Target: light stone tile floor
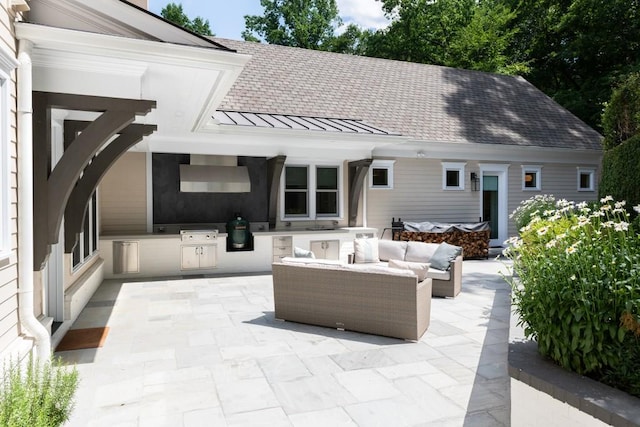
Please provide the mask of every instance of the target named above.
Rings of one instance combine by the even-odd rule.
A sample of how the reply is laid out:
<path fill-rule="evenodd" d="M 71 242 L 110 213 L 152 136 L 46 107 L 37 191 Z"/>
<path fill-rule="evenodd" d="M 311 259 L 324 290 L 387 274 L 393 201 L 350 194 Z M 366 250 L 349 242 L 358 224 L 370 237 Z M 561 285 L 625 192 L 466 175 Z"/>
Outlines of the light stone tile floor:
<path fill-rule="evenodd" d="M 455 299 L 433 298 L 430 327 L 419 343 L 274 320 L 272 282 L 270 274 L 223 277 L 189 278 L 167 278 L 150 281 L 104 281 L 72 328 L 110 326 L 110 331 L 103 348 L 56 353 L 68 362 L 77 364 L 81 379 L 74 412 L 68 426 L 370 426 L 509 426 L 510 398 L 507 358 L 510 311 L 509 288 L 500 275 L 508 270 L 501 261 L 490 260 L 464 261 L 462 293 Z"/>

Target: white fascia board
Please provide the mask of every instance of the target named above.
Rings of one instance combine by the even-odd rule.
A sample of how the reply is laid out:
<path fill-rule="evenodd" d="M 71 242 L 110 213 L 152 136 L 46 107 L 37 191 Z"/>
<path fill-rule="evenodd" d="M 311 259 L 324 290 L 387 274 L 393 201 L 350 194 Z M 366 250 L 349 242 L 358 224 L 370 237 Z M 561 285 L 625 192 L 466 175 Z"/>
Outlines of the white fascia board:
<path fill-rule="evenodd" d="M 16 37 L 20 40 L 26 39 L 32 41 L 36 48 L 64 51 L 90 55 L 97 57 L 107 57 L 166 64 L 181 65 L 194 68 L 215 69 L 237 69 L 238 74 L 251 57 L 247 55 L 205 47 L 189 46 L 94 33 L 51 27 L 20 22 L 16 24 Z"/>
<path fill-rule="evenodd" d="M 384 138 L 399 138 L 397 137 L 366 135 L 345 135 L 341 134 L 323 135 L 309 131 L 291 130 L 287 133 L 282 130 L 274 130 L 267 132 L 234 133 L 220 133 L 215 135 L 204 133 L 186 135 L 182 134 L 154 134 L 148 137 L 148 149 L 154 152 L 160 152 L 265 156 L 285 155 L 289 157 L 311 158 L 318 157 L 334 159 L 355 159 L 370 158 L 375 147 Z"/>
<path fill-rule="evenodd" d="M 398 145 L 390 145 L 383 147 L 377 147 L 373 152 L 374 156 L 408 158 L 455 159 L 477 161 L 494 161 L 535 163 L 592 164 L 600 164 L 603 154 L 602 150 L 594 150 L 559 148 L 494 144 L 458 143 L 454 142 L 448 143 L 420 141 L 413 141 Z"/>
<path fill-rule="evenodd" d="M 231 135 L 241 138 L 246 138 L 255 140 L 256 137 L 290 139 L 292 144 L 302 138 L 306 139 L 322 141 L 338 141 L 346 143 L 353 142 L 360 142 L 364 140 L 374 143 L 375 146 L 409 141 L 406 137 L 398 135 L 371 134 L 365 133 L 324 131 L 320 130 L 292 129 L 251 126 L 233 125 L 225 125 L 219 124 L 214 127 L 210 127 L 206 129 L 207 133 L 222 135 Z"/>

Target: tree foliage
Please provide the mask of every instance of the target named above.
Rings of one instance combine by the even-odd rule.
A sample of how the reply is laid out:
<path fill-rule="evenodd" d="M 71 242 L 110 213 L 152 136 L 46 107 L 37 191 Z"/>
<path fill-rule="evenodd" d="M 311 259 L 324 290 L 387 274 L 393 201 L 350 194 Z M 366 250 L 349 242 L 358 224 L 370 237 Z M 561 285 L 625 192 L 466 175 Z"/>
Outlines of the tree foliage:
<path fill-rule="evenodd" d="M 526 70 L 525 63 L 514 63 L 506 52 L 518 30 L 509 25 L 515 17 L 515 13 L 509 6 L 493 0 L 478 1 L 471 0 L 382 0 L 383 9 L 392 22 L 388 28 L 376 32 L 366 47 L 366 55 L 485 71 L 511 73 Z"/>
<path fill-rule="evenodd" d="M 335 35 L 335 28 L 342 23 L 338 13 L 337 5 L 335 0 L 260 0 L 261 4 L 264 10 L 264 15 L 245 15 L 245 29 L 242 34 L 243 39 L 251 41 L 258 41 L 263 38 L 267 43 L 318 50 L 328 50 L 334 41 Z"/>
<path fill-rule="evenodd" d="M 599 128 L 603 105 L 611 96 L 612 84 L 622 76 L 640 68 L 640 0 L 610 0 L 605 2 L 598 0 L 501 0 L 510 4 L 517 14 L 514 24 L 518 30 L 511 52 L 513 56 L 529 63 L 532 70 L 526 76 L 528 80 L 593 127 Z"/>
<path fill-rule="evenodd" d="M 208 20 L 198 16 L 192 20 L 184 13 L 182 5 L 171 2 L 166 5 L 161 11 L 161 16 L 167 20 L 172 22 L 184 28 L 197 34 L 208 36 L 212 36 L 214 35 L 210 27 Z"/>

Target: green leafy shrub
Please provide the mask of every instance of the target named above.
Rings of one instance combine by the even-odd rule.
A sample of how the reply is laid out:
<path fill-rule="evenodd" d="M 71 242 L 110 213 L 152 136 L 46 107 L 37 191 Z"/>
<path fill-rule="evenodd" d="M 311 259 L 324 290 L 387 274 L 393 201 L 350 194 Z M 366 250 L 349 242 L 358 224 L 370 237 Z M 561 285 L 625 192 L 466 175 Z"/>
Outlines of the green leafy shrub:
<path fill-rule="evenodd" d="M 522 201 L 518 207 L 511 213 L 510 218 L 513 219 L 518 229 L 520 229 L 528 225 L 531 221 L 533 217 L 545 217 L 545 214 L 555 210 L 555 198 L 551 195 L 536 195 L 535 197 Z"/>
<path fill-rule="evenodd" d="M 535 215 L 528 225 L 523 228 L 520 236 L 509 240 L 510 244 L 504 254 L 513 261 L 514 276 L 506 279 L 511 283 L 513 301 L 527 337 L 536 339 L 540 353 L 566 368 L 579 373 L 600 377 L 608 373 L 609 378 L 624 376 L 621 369 L 630 369 L 622 349 L 629 348 L 628 360 L 639 354 L 633 350 L 640 328 L 635 328 L 640 318 L 640 241 L 628 220 L 629 214 L 625 209 L 625 202 L 615 202 L 607 196 L 597 205 L 578 204 L 559 199 L 554 210 L 543 217 Z"/>
<path fill-rule="evenodd" d="M 23 365 L 11 362 L 8 366 L 4 366 L 3 381 L 0 390 L 0 425 L 4 426 L 27 427 L 58 427 L 68 420 L 74 406 L 73 398 L 78 384 L 78 373 L 76 369 L 63 366 L 59 359 L 53 359 L 44 363 L 37 363 L 31 358 Z"/>
<path fill-rule="evenodd" d="M 619 200 L 625 200 L 632 205 L 640 204 L 640 187 L 637 182 L 640 182 L 640 167 L 639 163 L 640 155 L 640 134 L 605 152 L 603 157 L 602 174 L 599 186 L 599 192 L 601 196 L 610 195 Z"/>

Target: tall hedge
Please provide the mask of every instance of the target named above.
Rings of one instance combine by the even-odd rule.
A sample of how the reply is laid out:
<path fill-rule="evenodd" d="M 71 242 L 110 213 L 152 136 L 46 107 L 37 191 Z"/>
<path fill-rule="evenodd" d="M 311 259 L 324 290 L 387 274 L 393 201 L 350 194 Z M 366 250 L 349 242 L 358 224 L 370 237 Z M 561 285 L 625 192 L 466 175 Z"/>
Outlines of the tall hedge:
<path fill-rule="evenodd" d="M 610 194 L 615 200 L 626 200 L 628 205 L 633 206 L 640 204 L 640 135 L 636 135 L 619 145 L 605 151 L 603 159 L 601 180 L 599 188 L 600 198 Z"/>
<path fill-rule="evenodd" d="M 640 135 L 640 72 L 629 74 L 613 92 L 610 100 L 606 105 L 602 117 L 602 123 L 604 134 L 604 139 L 603 143 L 605 150 L 611 149 L 625 141 L 635 136 Z"/>

